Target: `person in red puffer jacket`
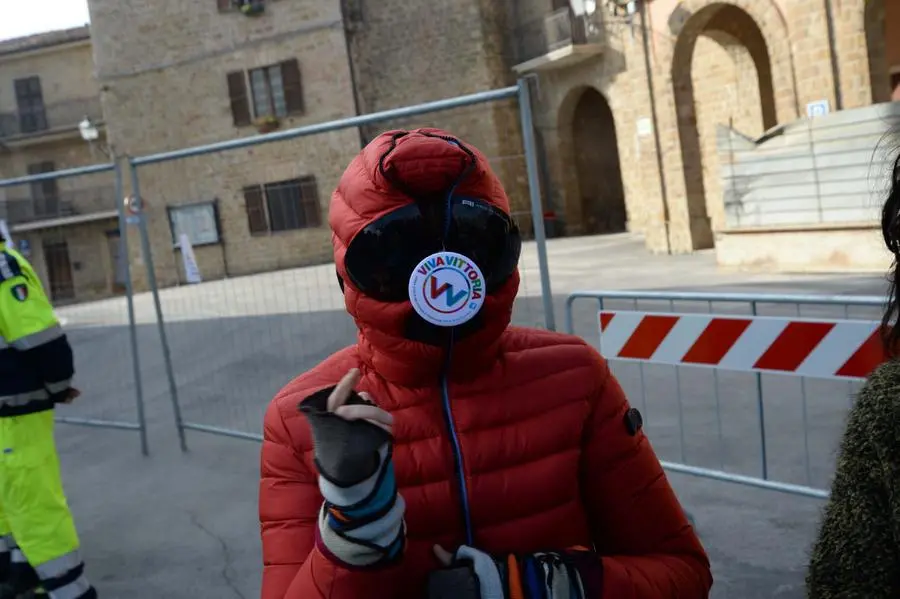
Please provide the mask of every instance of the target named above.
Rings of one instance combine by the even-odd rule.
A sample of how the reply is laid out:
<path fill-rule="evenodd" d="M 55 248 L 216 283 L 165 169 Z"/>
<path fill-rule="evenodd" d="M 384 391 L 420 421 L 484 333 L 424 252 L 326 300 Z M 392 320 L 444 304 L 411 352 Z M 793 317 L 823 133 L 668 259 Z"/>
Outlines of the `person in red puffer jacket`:
<path fill-rule="evenodd" d="M 330 216 L 338 280 L 359 331 L 357 343 L 333 355 L 286 386 L 271 403 L 265 416 L 259 504 L 264 563 L 262 599 L 386 599 L 542 597 L 558 599 L 705 599 L 713 585 L 708 559 L 669 483 L 633 409 L 604 359 L 582 339 L 557 333 L 509 326 L 519 280 L 517 265 L 521 243 L 503 188 L 481 152 L 437 128 L 386 132 L 374 140 L 349 165 L 332 197 Z"/>

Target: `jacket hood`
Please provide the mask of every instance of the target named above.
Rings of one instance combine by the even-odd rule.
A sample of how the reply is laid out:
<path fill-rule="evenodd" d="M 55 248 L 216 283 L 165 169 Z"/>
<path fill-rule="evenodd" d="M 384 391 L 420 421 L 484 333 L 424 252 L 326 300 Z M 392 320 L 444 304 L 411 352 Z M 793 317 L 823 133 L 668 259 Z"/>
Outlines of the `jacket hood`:
<path fill-rule="evenodd" d="M 366 296 L 353 286 L 345 270 L 344 259 L 348 245 L 362 229 L 385 214 L 414 202 L 410 194 L 420 197 L 444 197 L 455 183 L 455 194 L 479 198 L 509 214 L 509 200 L 499 180 L 480 151 L 460 140 L 465 149 L 447 140 L 457 139 L 440 129 L 418 129 L 410 131 L 394 130 L 383 133 L 365 147 L 346 169 L 332 197 L 329 215 L 336 268 L 343 282 L 346 308 L 355 321 L 359 331 L 359 351 L 364 364 L 389 381 L 406 386 L 422 386 L 435 384 L 442 370 L 448 366 L 447 345 L 434 345 L 410 339 L 407 333 L 409 320 L 417 317 L 410 301 L 394 303 L 381 302 Z M 519 274 L 516 270 L 505 285 L 487 296 L 478 316 L 479 328 L 452 344 L 452 357 L 449 361 L 449 375 L 453 380 L 470 378 L 492 367 L 499 352 L 500 337 L 510 322 L 513 304 L 519 283 Z"/>

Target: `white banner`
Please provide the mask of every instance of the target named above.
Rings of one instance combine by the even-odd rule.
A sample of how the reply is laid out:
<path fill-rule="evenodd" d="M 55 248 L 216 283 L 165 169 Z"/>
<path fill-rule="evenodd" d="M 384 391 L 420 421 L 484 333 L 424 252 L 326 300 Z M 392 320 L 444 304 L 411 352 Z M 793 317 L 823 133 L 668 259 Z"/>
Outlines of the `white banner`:
<path fill-rule="evenodd" d="M 187 234 L 181 233 L 179 242 L 186 279 L 188 283 L 192 284 L 201 283 L 202 279 L 201 274 L 195 256 L 193 249 Z"/>
<path fill-rule="evenodd" d="M 15 247 L 12 242 L 12 239 L 7 223 L 4 219 L 0 219 L 0 235 L 9 243 L 11 247 Z"/>

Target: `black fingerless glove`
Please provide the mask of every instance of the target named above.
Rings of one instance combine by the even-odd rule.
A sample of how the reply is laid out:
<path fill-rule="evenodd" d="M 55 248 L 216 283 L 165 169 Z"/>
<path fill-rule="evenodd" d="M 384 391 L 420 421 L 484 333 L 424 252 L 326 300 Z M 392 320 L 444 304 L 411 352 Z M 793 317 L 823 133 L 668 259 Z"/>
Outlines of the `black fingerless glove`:
<path fill-rule="evenodd" d="M 379 449 L 391 441 L 391 437 L 384 429 L 363 420 L 350 421 L 328 411 L 327 406 L 328 398 L 335 387 L 330 387 L 314 394 L 299 404 L 299 409 L 309 421 L 313 436 L 315 452 L 315 461 L 321 475 L 338 486 L 345 487 L 356 484 L 372 476 L 380 467 Z M 356 393 L 352 392 L 345 405 L 370 404 Z"/>
<path fill-rule="evenodd" d="M 403 519 L 406 505 L 398 492 L 391 455 L 392 436 L 382 428 L 363 420 L 350 421 L 327 411 L 327 401 L 334 387 L 317 392 L 299 404 L 299 409 L 309 421 L 314 443 L 315 462 L 319 471 L 319 488 L 325 501 L 319 516 L 317 542 L 322 554 L 332 561 L 357 568 L 373 567 L 394 562 L 402 556 L 405 543 L 405 529 Z M 369 404 L 361 397 L 353 392 L 345 404 Z"/>

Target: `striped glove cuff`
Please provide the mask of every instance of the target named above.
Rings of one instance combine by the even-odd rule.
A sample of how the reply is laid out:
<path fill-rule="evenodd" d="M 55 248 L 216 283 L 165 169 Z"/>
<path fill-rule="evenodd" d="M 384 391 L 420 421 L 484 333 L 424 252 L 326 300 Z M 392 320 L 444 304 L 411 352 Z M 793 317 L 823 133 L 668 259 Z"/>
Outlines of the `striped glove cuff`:
<path fill-rule="evenodd" d="M 580 550 L 538 553 L 521 556 L 511 555 L 499 559 L 467 546 L 462 546 L 456 551 L 454 567 L 433 572 L 429 580 L 428 599 L 582 599 L 600 597 L 602 593 L 603 575 L 602 562 L 595 553 Z"/>
<path fill-rule="evenodd" d="M 322 476 L 319 477 L 319 487 L 325 501 L 320 512 L 318 531 L 319 547 L 323 554 L 342 565 L 361 568 L 373 567 L 395 562 L 402 554 L 405 543 L 404 513 L 406 504 L 398 493 L 389 443 L 379 449 L 380 466 L 373 475 L 361 482 L 347 487 L 340 486 Z"/>

